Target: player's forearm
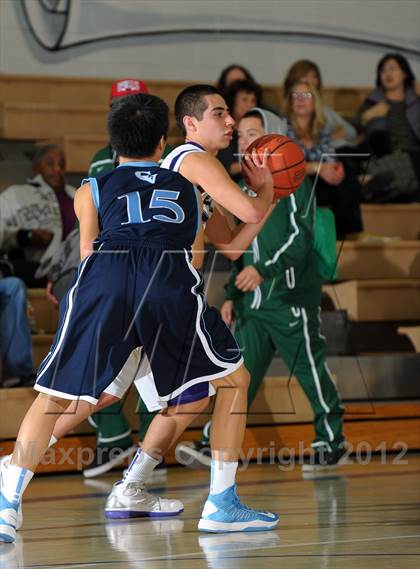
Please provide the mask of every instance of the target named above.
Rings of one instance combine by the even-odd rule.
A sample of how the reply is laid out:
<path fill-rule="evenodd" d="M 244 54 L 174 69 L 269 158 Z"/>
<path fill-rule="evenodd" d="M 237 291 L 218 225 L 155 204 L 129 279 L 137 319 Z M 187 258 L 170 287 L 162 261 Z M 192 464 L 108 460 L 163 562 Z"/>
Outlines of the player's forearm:
<path fill-rule="evenodd" d="M 272 186 L 263 189 L 257 196 L 253 198 L 248 198 L 254 201 L 254 205 L 256 206 L 258 214 L 255 223 L 260 223 L 265 217 L 268 212 L 270 206 L 272 202 L 273 196 Z"/>
<path fill-rule="evenodd" d="M 81 260 L 83 260 L 92 253 L 94 248 L 93 243 L 97 238 L 99 232 L 96 227 L 92 227 L 88 223 L 89 227 L 85 227 L 85 223 L 81 222 L 80 227 L 80 256 Z"/>
<path fill-rule="evenodd" d="M 83 240 L 85 241 L 80 240 L 80 260 L 83 261 L 88 255 L 92 254 L 93 248 L 92 244 L 92 240 Z"/>

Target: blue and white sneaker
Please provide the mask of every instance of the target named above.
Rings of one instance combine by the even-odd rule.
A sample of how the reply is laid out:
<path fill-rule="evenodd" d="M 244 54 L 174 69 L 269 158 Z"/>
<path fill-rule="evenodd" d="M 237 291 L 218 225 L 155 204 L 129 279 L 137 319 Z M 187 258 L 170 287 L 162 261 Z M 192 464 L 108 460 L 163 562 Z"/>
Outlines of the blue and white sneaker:
<path fill-rule="evenodd" d="M 219 494 L 209 494 L 202 513 L 198 526 L 198 531 L 215 532 L 230 532 L 243 531 L 247 532 L 272 530 L 279 524 L 279 516 L 271 512 L 259 511 L 250 508 L 242 504 L 236 493 L 236 485 L 234 485 Z"/>
<path fill-rule="evenodd" d="M 0 542 L 13 543 L 16 539 L 16 529 L 18 513 L 19 503 L 14 501 L 15 502 L 9 502 L 0 492 Z"/>
<path fill-rule="evenodd" d="M 1 457 L 0 458 L 0 491 L 1 493 L 2 485 L 2 478 L 4 470 L 7 468 L 10 462 L 12 454 L 9 455 L 5 455 Z M 22 505 L 20 504 L 19 506 L 16 526 L 16 530 L 22 529 L 21 528 L 23 524 L 23 520 Z"/>

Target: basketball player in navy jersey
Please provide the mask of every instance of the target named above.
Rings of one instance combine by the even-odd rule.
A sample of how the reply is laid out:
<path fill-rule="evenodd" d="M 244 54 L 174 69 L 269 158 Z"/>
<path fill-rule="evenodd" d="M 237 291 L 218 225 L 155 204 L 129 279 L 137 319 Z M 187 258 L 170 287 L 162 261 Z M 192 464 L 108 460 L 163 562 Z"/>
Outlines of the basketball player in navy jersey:
<path fill-rule="evenodd" d="M 151 363 L 156 397 L 168 405 L 168 411 L 155 417 L 143 444 L 143 450 L 132 463 L 122 488 L 130 486 L 130 472 L 140 479 L 134 493 L 141 493 L 141 476 L 154 468 L 153 449 L 171 447 L 198 412 L 206 407 L 210 395 L 220 388 L 213 421 L 214 467 L 211 491 L 198 528 L 207 531 L 230 531 L 271 529 L 279 523 L 276 514 L 255 511 L 243 506 L 236 495 L 234 483 L 239 449 L 242 443 L 246 413 L 246 392 L 249 379 L 238 347 L 216 311 L 207 307 L 202 295 L 201 278 L 191 263 L 190 252 L 201 219 L 193 183 L 198 183 L 223 205 L 245 221 L 260 221 L 272 200 L 272 177 L 256 157 L 248 166 L 248 176 L 259 197 L 249 198 L 222 173 L 223 169 L 205 158 L 203 145 L 198 162 L 188 157 L 190 182 L 178 173 L 158 168 L 157 162 L 161 155 L 168 127 L 167 106 L 159 99 L 145 94 L 125 98 L 111 110 L 109 120 L 111 142 L 120 157 L 120 167 L 112 173 L 81 187 L 76 195 L 75 206 L 81 228 L 81 263 L 78 274 L 61 307 L 59 328 L 50 352 L 40 366 L 36 387 L 40 393 L 22 423 L 12 460 L 3 473 L 0 500 L 0 541 L 14 542 L 17 516 L 22 495 L 50 438 L 56 419 L 74 398 L 96 403 L 136 346 L 143 346 Z M 198 132 L 197 124 L 207 118 L 209 139 L 228 143 L 233 122 L 221 97 L 215 92 L 197 97 L 205 104 L 200 112 L 184 116 L 187 131 Z M 204 181 L 197 170 L 216 167 L 215 176 Z M 169 508 L 174 515 L 183 508 L 179 502 L 172 501 Z M 180 254 L 166 254 L 173 249 Z M 96 238 L 95 251 L 90 250 Z"/>
<path fill-rule="evenodd" d="M 225 102 L 216 89 L 206 85 L 198 85 L 187 88 L 179 96 L 174 107 L 178 123 L 186 135 L 186 143 L 170 153 L 162 163 L 162 167 L 179 172 L 200 188 L 204 203 L 203 220 L 209 224 L 218 216 L 217 210 L 212 216 L 212 199 L 245 221 L 260 222 L 272 201 L 272 181 L 270 172 L 253 156 L 260 169 L 258 182 L 255 176 L 258 171 L 248 172 L 248 176 L 253 177 L 253 186 L 258 192 L 257 204 L 253 198 L 242 200 L 244 195 L 228 175 L 216 158 L 217 151 L 229 143 L 234 122 L 229 113 Z M 211 440 L 212 454 L 212 481 L 211 490 L 198 527 L 205 531 L 254 531 L 258 529 L 271 529 L 278 524 L 277 515 L 251 511 L 238 504 L 234 485 L 239 453 L 242 446 L 246 420 L 244 397 L 247 392 L 249 377 L 242 363 L 238 368 L 232 369 L 224 379 L 211 382 L 209 394 L 216 388 L 218 394 L 214 412 L 217 423 L 216 429 L 212 428 Z M 191 419 L 180 416 L 180 408 L 171 417 L 176 435 L 165 441 L 162 434 L 165 430 L 164 423 L 169 413 L 159 414 L 150 425 L 139 451 L 134 458 L 124 479 L 115 485 L 106 505 L 106 517 L 131 517 L 137 514 L 143 500 L 133 493 L 133 483 L 138 491 L 144 486 L 158 462 L 158 456 L 153 460 L 156 448 L 164 455 Z M 152 373 L 136 382 L 142 398 L 151 411 L 161 409 L 168 403 L 153 389 L 154 373 L 152 364 Z M 175 399 L 178 404 L 196 398 L 193 385 L 183 393 L 181 400 Z M 201 325 L 197 322 L 196 329 L 199 341 L 203 341 L 200 332 Z M 189 413 L 197 412 L 200 408 L 190 408 Z M 252 212 L 249 208 L 249 204 L 258 206 Z M 237 502 L 238 508 L 231 508 Z M 202 314 L 206 314 L 206 306 Z"/>

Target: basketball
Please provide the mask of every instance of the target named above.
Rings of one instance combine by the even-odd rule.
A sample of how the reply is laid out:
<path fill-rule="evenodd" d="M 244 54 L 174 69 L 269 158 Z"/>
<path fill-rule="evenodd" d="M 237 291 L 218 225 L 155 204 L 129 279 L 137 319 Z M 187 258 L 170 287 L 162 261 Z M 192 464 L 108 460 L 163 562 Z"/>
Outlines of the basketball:
<path fill-rule="evenodd" d="M 245 154 L 251 155 L 254 148 L 262 159 L 265 148 L 269 153 L 267 163 L 268 167 L 272 174 L 274 187 L 274 199 L 284 198 L 295 192 L 302 183 L 305 177 L 305 161 L 304 154 L 300 146 L 285 135 L 269 134 L 261 137 L 254 141 L 246 150 Z"/>

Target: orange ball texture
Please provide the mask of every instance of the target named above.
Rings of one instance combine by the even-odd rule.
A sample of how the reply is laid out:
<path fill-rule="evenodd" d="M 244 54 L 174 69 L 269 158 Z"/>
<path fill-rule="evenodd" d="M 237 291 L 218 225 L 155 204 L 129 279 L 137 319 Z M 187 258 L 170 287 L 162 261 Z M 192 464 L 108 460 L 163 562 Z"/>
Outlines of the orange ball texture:
<path fill-rule="evenodd" d="M 301 185 L 305 177 L 305 161 L 304 154 L 301 147 L 287 136 L 275 134 L 269 134 L 256 139 L 246 150 L 245 155 L 251 155 L 254 148 L 262 160 L 266 148 L 268 152 L 267 165 L 272 174 L 274 189 L 274 199 L 284 198 L 295 192 Z"/>

